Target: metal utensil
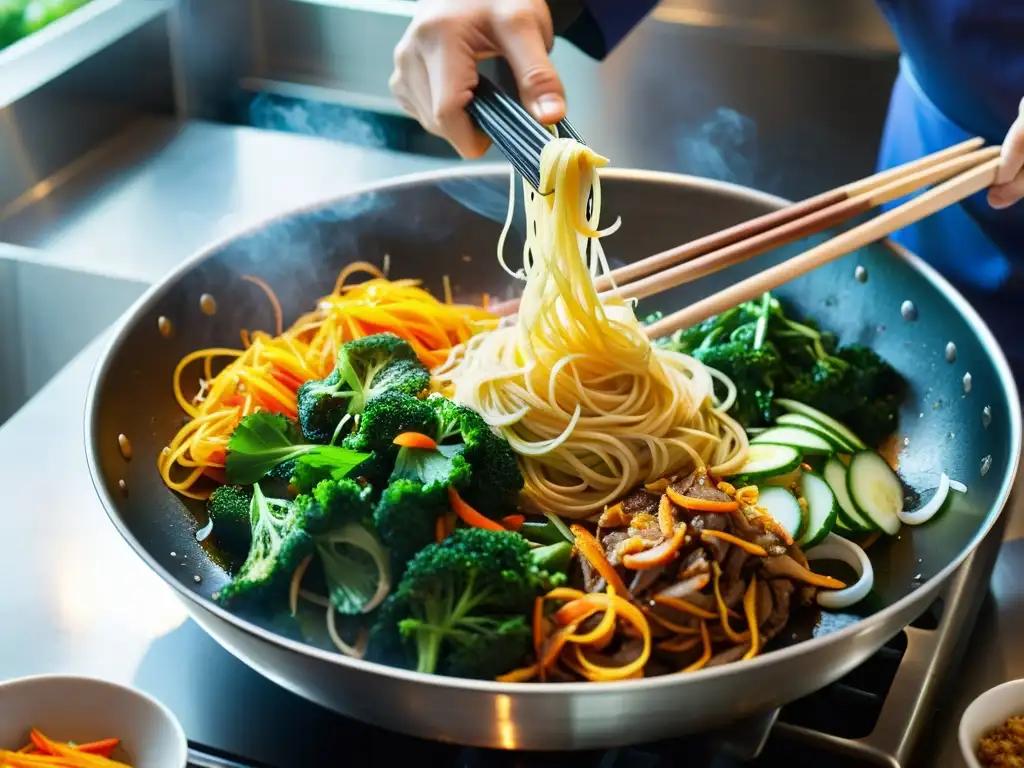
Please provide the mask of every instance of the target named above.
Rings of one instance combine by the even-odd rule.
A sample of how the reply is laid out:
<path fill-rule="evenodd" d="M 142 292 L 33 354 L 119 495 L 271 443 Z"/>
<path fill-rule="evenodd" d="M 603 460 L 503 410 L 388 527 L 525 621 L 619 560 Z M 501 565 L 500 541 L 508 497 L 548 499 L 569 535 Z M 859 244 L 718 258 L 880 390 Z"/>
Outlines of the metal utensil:
<path fill-rule="evenodd" d="M 481 75 L 472 100 L 466 109 L 481 129 L 485 132 L 523 178 L 540 192 L 540 157 L 544 146 L 553 138 L 553 134 L 538 123 L 523 107 L 491 81 Z M 567 136 L 582 144 L 585 143 L 580 135 L 566 119 L 556 124 L 559 134 Z"/>
<path fill-rule="evenodd" d="M 871 546 L 876 589 L 854 613 L 795 614 L 785 632 L 759 658 L 693 673 L 606 684 L 504 684 L 430 676 L 348 658 L 305 642 L 294 627 L 256 623 L 221 609 L 210 597 L 227 579 L 195 540 L 196 520 L 206 520 L 201 504 L 188 504 L 165 487 L 156 469 L 157 456 L 183 422 L 171 389 L 171 375 L 180 358 L 197 348 L 238 345 L 237 329 L 267 327 L 266 300 L 238 275 L 254 274 L 277 288 L 288 321 L 309 309 L 332 285 L 338 270 L 353 260 L 390 258 L 392 278 L 419 277 L 439 295 L 447 274 L 457 301 L 506 295 L 515 283 L 497 264 L 493 249 L 502 225 L 462 206 L 442 189 L 447 182 L 460 179 L 499 184 L 506 171 L 501 167 L 465 166 L 392 181 L 275 218 L 199 253 L 137 302 L 113 338 L 91 383 L 87 404 L 87 454 L 95 485 L 113 523 L 143 559 L 174 588 L 195 620 L 232 653 L 285 688 L 351 717 L 415 735 L 477 746 L 530 749 L 579 749 L 647 742 L 707 729 L 793 701 L 849 673 L 926 609 L 955 569 L 994 524 L 1007 498 L 1022 444 L 1018 395 L 1006 361 L 989 331 L 953 287 L 917 258 L 885 243 L 867 247 L 781 287 L 779 296 L 847 341 L 869 343 L 909 379 L 912 393 L 900 412 L 900 473 L 917 490 L 934 488 L 941 470 L 968 486 L 967 494 L 953 494 L 950 508 L 931 522 Z M 733 186 L 690 177 L 612 169 L 602 172 L 603 209 L 622 217 L 623 229 L 612 241 L 617 259 L 630 262 L 782 206 L 785 201 Z M 637 311 L 675 310 L 795 252 L 783 249 L 656 297 Z M 217 315 L 204 314 L 199 298 L 209 292 L 217 301 Z M 119 433 L 131 439 L 134 457 L 127 462 L 119 450 Z M 157 327 L 161 316 L 173 322 L 174 333 L 164 338 Z M 193 567 L 181 568 L 182 554 Z"/>

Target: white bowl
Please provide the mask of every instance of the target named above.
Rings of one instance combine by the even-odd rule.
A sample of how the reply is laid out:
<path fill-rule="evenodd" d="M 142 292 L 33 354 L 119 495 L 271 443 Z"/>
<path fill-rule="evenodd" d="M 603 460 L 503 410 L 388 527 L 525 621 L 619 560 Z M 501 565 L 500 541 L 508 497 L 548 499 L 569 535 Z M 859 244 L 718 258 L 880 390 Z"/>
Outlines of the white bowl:
<path fill-rule="evenodd" d="M 114 756 L 137 768 L 186 768 L 189 748 L 184 731 L 168 708 L 149 696 L 133 689 L 97 679 L 64 675 L 43 675 L 0 683 L 0 749 L 19 749 L 26 741 L 29 730 L 34 726 L 50 739 L 83 743 L 108 738 L 120 738 L 123 752 Z"/>
<path fill-rule="evenodd" d="M 1004 683 L 983 693 L 968 706 L 961 719 L 959 729 L 959 740 L 964 759 L 969 768 L 983 768 L 976 756 L 977 746 L 982 736 L 991 729 L 1001 726 L 1012 716 L 1024 715 L 1024 678 Z"/>

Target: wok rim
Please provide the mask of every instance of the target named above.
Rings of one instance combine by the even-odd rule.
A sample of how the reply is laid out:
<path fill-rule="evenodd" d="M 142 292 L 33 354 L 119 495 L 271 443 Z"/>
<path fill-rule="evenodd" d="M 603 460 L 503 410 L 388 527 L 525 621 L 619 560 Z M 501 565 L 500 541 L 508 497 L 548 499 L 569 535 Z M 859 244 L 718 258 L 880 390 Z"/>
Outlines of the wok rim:
<path fill-rule="evenodd" d="M 85 448 L 91 480 L 111 522 L 144 563 L 184 599 L 251 636 L 294 653 L 362 673 L 386 676 L 396 681 L 451 689 L 466 693 L 514 696 L 566 695 L 587 692 L 594 696 L 685 686 L 691 680 L 713 680 L 793 660 L 807 652 L 826 649 L 864 631 L 865 623 L 885 623 L 886 619 L 905 610 L 929 588 L 946 581 L 988 534 L 1005 508 L 1018 473 L 1022 442 L 1021 408 L 1009 408 L 1010 464 L 994 503 L 974 536 L 955 558 L 918 589 L 911 592 L 881 610 L 839 630 L 756 656 L 740 665 L 728 664 L 699 670 L 684 676 L 668 675 L 604 683 L 597 686 L 583 682 L 533 684 L 470 679 L 422 673 L 346 656 L 285 637 L 235 615 L 189 588 L 161 565 L 132 534 L 117 511 L 117 505 L 104 483 L 96 448 L 98 437 L 97 395 L 109 372 L 109 368 L 127 333 L 139 323 L 142 316 L 192 269 L 234 241 L 274 224 L 358 196 L 448 179 L 508 174 L 508 166 L 500 163 L 482 163 L 467 167 L 457 166 L 391 177 L 364 185 L 263 218 L 211 243 L 185 260 L 142 294 L 119 320 L 90 378 L 85 401 Z M 957 290 L 928 263 L 899 244 L 886 239 L 881 242 L 906 261 L 959 311 L 987 350 L 1011 403 L 1020 402 L 1017 386 L 1005 354 L 983 319 Z M 603 178 L 643 181 L 715 191 L 776 207 L 792 203 L 784 198 L 736 184 L 684 174 L 649 170 L 605 167 L 601 173 Z"/>

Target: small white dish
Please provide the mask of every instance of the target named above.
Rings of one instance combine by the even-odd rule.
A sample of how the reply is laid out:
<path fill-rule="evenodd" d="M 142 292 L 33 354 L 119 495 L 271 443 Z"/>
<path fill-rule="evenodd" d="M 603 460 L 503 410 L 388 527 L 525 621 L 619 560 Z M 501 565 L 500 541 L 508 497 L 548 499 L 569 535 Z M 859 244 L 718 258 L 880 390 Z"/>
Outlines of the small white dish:
<path fill-rule="evenodd" d="M 66 675 L 42 675 L 0 683 L 0 749 L 18 749 L 26 743 L 29 730 L 34 727 L 53 740 L 83 743 L 108 738 L 120 738 L 123 751 L 113 754 L 116 759 L 125 760 L 134 768 L 187 768 L 188 744 L 182 727 L 167 707 L 151 697 L 134 689 L 97 679 Z"/>
<path fill-rule="evenodd" d="M 979 741 L 985 733 L 1004 724 L 1010 717 L 1024 715 L 1024 679 L 1007 682 L 986 691 L 973 701 L 964 712 L 959 725 L 959 741 L 965 762 L 969 768 L 983 768 L 976 755 L 976 751 Z"/>

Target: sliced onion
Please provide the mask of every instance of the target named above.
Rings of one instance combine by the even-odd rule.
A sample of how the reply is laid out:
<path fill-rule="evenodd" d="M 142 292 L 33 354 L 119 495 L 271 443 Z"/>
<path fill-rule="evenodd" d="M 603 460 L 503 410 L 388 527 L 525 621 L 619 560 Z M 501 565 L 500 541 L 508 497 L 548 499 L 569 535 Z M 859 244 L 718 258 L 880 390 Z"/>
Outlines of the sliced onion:
<path fill-rule="evenodd" d="M 209 537 L 213 530 L 214 522 L 212 517 L 208 519 L 207 524 L 197 531 L 195 535 L 196 541 L 201 543 Z"/>
<path fill-rule="evenodd" d="M 808 561 L 819 560 L 837 560 L 848 564 L 858 574 L 858 581 L 852 585 L 840 590 L 818 590 L 817 601 L 820 606 L 827 609 L 840 609 L 850 607 L 866 597 L 873 587 L 874 573 L 870 560 L 862 548 L 853 542 L 831 533 L 820 544 L 807 551 L 805 555 Z"/>
<path fill-rule="evenodd" d="M 941 473 L 939 484 L 930 500 L 918 509 L 910 512 L 902 511 L 896 513 L 902 523 L 909 525 L 920 525 L 931 519 L 939 510 L 947 498 L 950 488 L 950 480 L 946 473 Z"/>
<path fill-rule="evenodd" d="M 951 479 L 949 481 L 949 486 L 950 490 L 955 491 L 961 493 L 967 493 L 967 486 L 961 482 Z"/>

